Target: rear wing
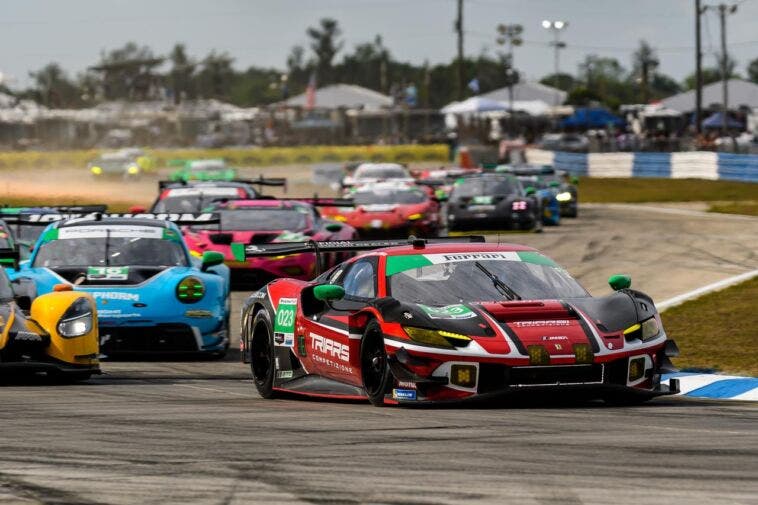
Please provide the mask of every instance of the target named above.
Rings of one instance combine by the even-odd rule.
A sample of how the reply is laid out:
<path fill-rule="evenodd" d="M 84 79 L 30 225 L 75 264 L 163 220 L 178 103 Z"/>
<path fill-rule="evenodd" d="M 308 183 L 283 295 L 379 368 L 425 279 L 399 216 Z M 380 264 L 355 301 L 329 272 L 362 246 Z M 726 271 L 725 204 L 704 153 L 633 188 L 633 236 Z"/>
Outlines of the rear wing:
<path fill-rule="evenodd" d="M 257 178 L 251 179 L 236 179 L 217 181 L 218 182 L 229 182 L 252 185 L 258 186 L 259 188 L 263 186 L 274 186 L 283 187 L 286 194 L 287 189 L 287 179 L 282 177 L 263 177 L 262 175 Z M 193 183 L 182 180 L 175 181 L 169 180 L 160 180 L 158 183 L 159 191 L 162 191 L 166 189 L 184 187 L 191 187 Z"/>
<path fill-rule="evenodd" d="M 412 236 L 406 239 L 382 240 L 311 241 L 299 242 L 293 242 L 247 245 L 240 243 L 231 243 L 231 251 L 236 261 L 244 261 L 248 258 L 290 255 L 302 253 L 316 253 L 318 259 L 317 264 L 319 273 L 321 269 L 320 253 L 341 252 L 354 252 L 371 250 L 388 247 L 412 245 L 421 249 L 430 243 L 485 243 L 485 236 L 473 235 L 471 236 L 430 238 L 426 239 Z"/>
<path fill-rule="evenodd" d="M 353 199 L 349 198 L 323 198 L 316 196 L 308 198 L 278 198 L 275 200 L 293 202 L 302 202 L 318 207 L 353 207 L 355 204 Z"/>
<path fill-rule="evenodd" d="M 179 225 L 185 225 L 190 226 L 194 225 L 215 224 L 220 224 L 220 216 L 216 213 L 95 213 L 80 213 L 68 214 L 60 213 L 38 214 L 17 214 L 17 221 L 7 221 L 17 224 L 46 226 L 52 222 L 67 221 L 77 219 L 85 220 L 100 221 L 105 218 L 134 219 L 145 219 L 169 221 Z"/>

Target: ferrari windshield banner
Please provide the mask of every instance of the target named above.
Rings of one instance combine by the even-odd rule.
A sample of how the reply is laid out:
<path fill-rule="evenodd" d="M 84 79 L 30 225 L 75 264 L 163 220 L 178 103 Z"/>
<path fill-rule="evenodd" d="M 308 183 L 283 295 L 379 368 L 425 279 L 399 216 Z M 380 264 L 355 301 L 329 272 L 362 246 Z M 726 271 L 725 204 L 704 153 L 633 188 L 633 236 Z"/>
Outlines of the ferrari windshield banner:
<path fill-rule="evenodd" d="M 390 276 L 398 273 L 416 268 L 440 264 L 483 261 L 508 261 L 525 262 L 559 268 L 557 264 L 552 260 L 535 251 L 506 251 L 500 252 L 494 251 L 492 252 L 475 252 L 408 255 L 388 256 L 386 262 L 386 275 Z"/>

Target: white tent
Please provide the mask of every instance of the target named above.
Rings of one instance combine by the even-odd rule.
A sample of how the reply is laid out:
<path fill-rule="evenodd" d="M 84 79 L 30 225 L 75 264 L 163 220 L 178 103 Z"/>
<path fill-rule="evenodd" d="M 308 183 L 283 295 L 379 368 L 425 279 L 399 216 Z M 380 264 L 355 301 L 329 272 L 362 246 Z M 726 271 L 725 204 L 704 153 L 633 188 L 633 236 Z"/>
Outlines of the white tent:
<path fill-rule="evenodd" d="M 441 109 L 442 114 L 463 114 L 461 115 L 474 114 L 496 111 L 503 111 L 507 110 L 507 106 L 502 103 L 495 100 L 475 96 L 459 102 L 452 102 Z"/>

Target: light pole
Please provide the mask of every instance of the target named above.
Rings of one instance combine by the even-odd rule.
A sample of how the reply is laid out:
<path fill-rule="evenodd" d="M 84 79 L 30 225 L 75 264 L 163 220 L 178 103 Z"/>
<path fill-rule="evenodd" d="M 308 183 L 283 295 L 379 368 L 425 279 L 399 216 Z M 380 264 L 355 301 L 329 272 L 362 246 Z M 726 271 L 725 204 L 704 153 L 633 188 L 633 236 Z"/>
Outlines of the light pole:
<path fill-rule="evenodd" d="M 498 45 L 504 46 L 508 45 L 508 52 L 505 58 L 505 66 L 506 82 L 508 87 L 509 97 L 509 111 L 512 116 L 513 113 L 513 85 L 517 83 L 519 78 L 518 73 L 514 67 L 514 56 L 513 52 L 514 46 L 520 46 L 523 42 L 521 35 L 523 32 L 523 26 L 519 24 L 499 24 L 496 28 L 498 35 L 496 41 Z"/>
<path fill-rule="evenodd" d="M 560 41 L 560 32 L 568 26 L 568 22 L 559 20 L 543 20 L 541 24 L 543 28 L 549 30 L 553 33 L 554 39 L 550 44 L 554 49 L 554 75 L 557 77 L 559 73 L 559 50 L 566 47 L 565 42 Z M 555 105 L 559 105 L 559 92 L 556 95 L 556 101 Z"/>

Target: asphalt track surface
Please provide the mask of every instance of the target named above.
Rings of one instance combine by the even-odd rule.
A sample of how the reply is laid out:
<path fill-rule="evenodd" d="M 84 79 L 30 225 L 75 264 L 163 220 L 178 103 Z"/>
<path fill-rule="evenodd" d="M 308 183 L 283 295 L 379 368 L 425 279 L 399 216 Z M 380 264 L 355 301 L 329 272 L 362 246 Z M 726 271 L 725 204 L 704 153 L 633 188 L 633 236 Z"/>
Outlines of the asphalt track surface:
<path fill-rule="evenodd" d="M 105 374 L 83 385 L 53 386 L 42 382 L 10 382 L 0 386 L 0 503 L 212 503 L 375 503 L 410 504 L 443 503 L 593 504 L 622 503 L 723 503 L 758 504 L 758 403 L 691 400 L 677 397 L 660 398 L 640 407 L 609 407 L 596 403 L 548 399 L 465 408 L 423 409 L 375 408 L 363 403 L 309 401 L 297 399 L 263 400 L 254 392 L 248 369 L 231 352 L 225 361 L 105 362 Z M 605 280 L 610 273 L 632 273 L 635 286 L 661 299 L 758 267 L 758 219 L 608 206 L 583 208 L 581 218 L 540 234 L 506 236 L 507 240 L 537 246 L 567 267 L 596 295 L 608 292 Z M 235 293 L 232 306 L 236 313 L 244 293 Z"/>

